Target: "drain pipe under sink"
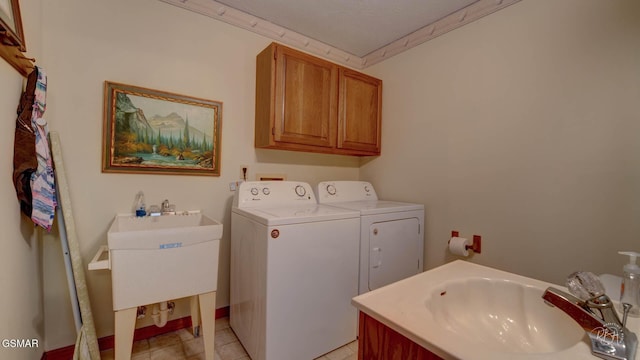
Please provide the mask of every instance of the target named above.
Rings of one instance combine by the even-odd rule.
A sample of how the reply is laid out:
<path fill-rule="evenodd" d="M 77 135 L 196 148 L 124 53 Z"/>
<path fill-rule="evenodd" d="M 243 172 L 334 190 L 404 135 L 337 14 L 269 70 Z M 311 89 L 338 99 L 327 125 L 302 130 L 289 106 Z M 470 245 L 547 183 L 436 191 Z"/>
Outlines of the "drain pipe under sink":
<path fill-rule="evenodd" d="M 168 306 L 168 302 L 164 301 L 159 304 L 154 304 L 153 307 L 152 316 L 154 323 L 157 327 L 162 327 L 166 325 L 168 318 L 169 309 Z"/>

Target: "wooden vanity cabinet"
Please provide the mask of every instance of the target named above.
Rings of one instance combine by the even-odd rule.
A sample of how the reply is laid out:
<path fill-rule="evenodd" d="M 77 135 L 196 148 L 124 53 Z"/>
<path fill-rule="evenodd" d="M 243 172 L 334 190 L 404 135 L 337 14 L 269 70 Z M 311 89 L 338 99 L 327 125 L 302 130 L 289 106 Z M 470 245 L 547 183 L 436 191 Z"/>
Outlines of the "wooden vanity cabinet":
<path fill-rule="evenodd" d="M 350 155 L 380 155 L 380 139 L 382 82 L 378 79 L 278 44 L 273 43 L 257 55 L 256 77 L 255 146 L 261 148 L 316 152 Z"/>
<path fill-rule="evenodd" d="M 359 360 L 440 360 L 443 359 L 380 322 L 361 311 L 359 315 L 358 359 Z"/>

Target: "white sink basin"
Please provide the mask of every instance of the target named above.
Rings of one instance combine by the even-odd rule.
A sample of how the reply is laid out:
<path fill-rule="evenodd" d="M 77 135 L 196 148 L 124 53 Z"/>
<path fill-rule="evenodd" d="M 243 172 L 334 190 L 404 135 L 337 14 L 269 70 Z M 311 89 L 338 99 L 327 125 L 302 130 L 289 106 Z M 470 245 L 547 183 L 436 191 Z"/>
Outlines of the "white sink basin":
<path fill-rule="evenodd" d="M 563 286 L 553 284 L 461 260 L 457 260 L 356 297 L 352 301 L 356 308 L 417 344 L 444 359 L 539 360 L 592 360 L 590 341 L 586 333 L 561 310 L 547 306 L 541 297 L 544 290 L 550 286 L 567 291 Z M 633 332 L 640 335 L 640 318 L 628 318 L 627 327 Z M 635 360 L 640 360 L 638 353 Z"/>
<path fill-rule="evenodd" d="M 201 242 L 212 238 L 219 239 L 222 235 L 222 224 L 203 215 L 199 212 L 192 212 L 182 215 L 174 215 L 147 217 L 137 217 L 129 215 L 119 215 L 115 217 L 108 231 L 108 249 L 143 248 L 156 248 L 160 246 L 170 246 L 175 243 L 189 244 Z"/>
<path fill-rule="evenodd" d="M 570 348 L 582 340 L 585 332 L 576 322 L 559 310 L 546 305 L 541 299 L 544 289 L 526 285 L 503 279 L 475 278 L 467 278 L 447 282 L 434 288 L 425 303 L 427 308 L 432 314 L 435 321 L 442 330 L 465 341 L 502 352 L 525 353 L 541 353 L 556 352 Z"/>
<path fill-rule="evenodd" d="M 137 218 L 130 215 L 117 215 L 107 233 L 109 258 L 109 267 L 112 272 L 113 308 L 119 310 L 210 292 L 217 290 L 219 245 L 222 234 L 222 224 L 205 216 L 198 212 L 192 212 L 188 214 Z"/>

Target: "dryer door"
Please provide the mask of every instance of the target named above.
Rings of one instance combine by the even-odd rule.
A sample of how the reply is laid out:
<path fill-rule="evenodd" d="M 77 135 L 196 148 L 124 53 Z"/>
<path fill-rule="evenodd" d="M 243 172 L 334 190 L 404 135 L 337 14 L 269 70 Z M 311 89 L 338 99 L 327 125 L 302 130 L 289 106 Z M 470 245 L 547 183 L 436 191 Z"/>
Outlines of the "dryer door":
<path fill-rule="evenodd" d="M 369 279 L 368 286 L 370 291 L 416 274 L 420 272 L 420 243 L 422 239 L 420 235 L 419 221 L 416 217 L 372 223 L 369 229 Z"/>

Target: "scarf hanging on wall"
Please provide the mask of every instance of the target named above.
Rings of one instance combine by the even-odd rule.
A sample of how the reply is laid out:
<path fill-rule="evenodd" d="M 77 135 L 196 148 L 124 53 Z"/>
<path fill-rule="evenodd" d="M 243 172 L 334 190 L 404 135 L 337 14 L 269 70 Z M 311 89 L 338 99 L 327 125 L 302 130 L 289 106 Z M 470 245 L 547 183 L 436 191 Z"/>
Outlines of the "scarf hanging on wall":
<path fill-rule="evenodd" d="M 14 141 L 14 154 L 13 163 L 14 167 L 13 176 L 13 180 L 22 213 L 31 219 L 32 209 L 31 176 L 37 169 L 37 160 L 35 150 L 35 132 L 32 127 L 31 123 L 33 106 L 35 97 L 35 90 L 38 74 L 38 66 L 27 76 L 27 82 L 26 89 L 22 92 L 19 104 L 18 103 L 16 125 Z"/>
<path fill-rule="evenodd" d="M 13 180 L 21 210 L 26 215 L 37 225 L 50 230 L 54 218 L 56 203 L 54 176 L 48 139 L 48 130 L 46 122 L 43 117 L 46 106 L 46 91 L 47 79 L 43 68 L 36 67 L 28 76 L 26 89 L 22 94 L 18 107 L 14 143 L 14 165 Z"/>
<path fill-rule="evenodd" d="M 34 95 L 35 95 L 32 114 L 32 126 L 35 132 L 35 147 L 37 162 L 38 165 L 35 172 L 31 175 L 32 203 L 32 211 L 31 218 L 34 223 L 50 231 L 55 216 L 56 200 L 54 173 L 48 137 L 49 133 L 46 120 L 43 118 L 46 107 L 46 96 L 47 78 L 45 73 L 42 68 L 38 68 L 38 73 Z"/>

